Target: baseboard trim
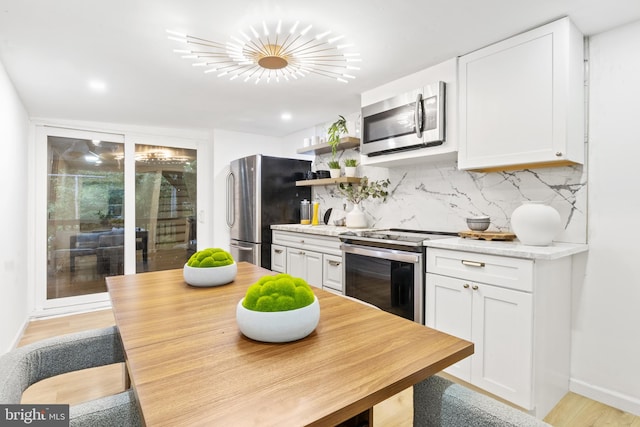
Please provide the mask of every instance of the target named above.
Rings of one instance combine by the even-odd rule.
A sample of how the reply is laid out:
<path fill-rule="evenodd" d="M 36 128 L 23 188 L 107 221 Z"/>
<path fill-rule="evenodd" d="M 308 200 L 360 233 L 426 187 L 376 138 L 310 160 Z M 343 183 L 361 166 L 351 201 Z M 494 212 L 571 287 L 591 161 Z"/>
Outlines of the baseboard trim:
<path fill-rule="evenodd" d="M 22 326 L 21 327 L 16 334 L 8 350 L 9 351 L 16 349 L 26 330 L 29 324 L 29 320 L 27 317 L 23 322 Z"/>
<path fill-rule="evenodd" d="M 607 389 L 579 380 L 571 378 L 570 380 L 569 389 L 573 392 L 621 410 L 640 417 L 640 399 L 611 390 Z"/>
<path fill-rule="evenodd" d="M 32 312 L 30 316 L 30 320 L 36 320 L 49 319 L 57 317 L 61 317 L 74 314 L 79 314 L 98 310 L 111 308 L 111 304 L 110 301 L 99 301 L 92 303 L 86 303 L 75 305 L 43 309 Z"/>

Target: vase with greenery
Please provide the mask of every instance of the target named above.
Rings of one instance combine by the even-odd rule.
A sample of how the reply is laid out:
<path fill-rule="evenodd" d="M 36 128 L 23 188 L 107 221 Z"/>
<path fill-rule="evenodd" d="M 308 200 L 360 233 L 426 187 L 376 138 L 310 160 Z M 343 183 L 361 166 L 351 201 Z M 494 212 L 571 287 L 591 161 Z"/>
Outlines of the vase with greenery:
<path fill-rule="evenodd" d="M 340 136 L 347 133 L 348 131 L 346 123 L 346 119 L 341 115 L 339 115 L 339 119 L 332 123 L 328 130 L 328 143 L 331 147 L 332 153 L 332 160 L 335 160 L 336 155 L 337 151 L 337 147 L 340 141 Z"/>
<path fill-rule="evenodd" d="M 356 176 L 357 164 L 357 160 L 355 159 L 346 159 L 344 160 L 345 170 L 345 176 L 350 177 L 354 177 Z"/>
<path fill-rule="evenodd" d="M 388 194 L 387 188 L 391 181 L 388 179 L 370 182 L 366 176 L 362 177 L 359 184 L 346 184 L 342 183 L 338 185 L 338 190 L 347 200 L 353 204 L 353 210 L 346 215 L 346 226 L 352 228 L 367 228 L 367 223 L 366 217 L 360 207 L 360 202 L 369 198 L 382 198 L 384 202 Z"/>

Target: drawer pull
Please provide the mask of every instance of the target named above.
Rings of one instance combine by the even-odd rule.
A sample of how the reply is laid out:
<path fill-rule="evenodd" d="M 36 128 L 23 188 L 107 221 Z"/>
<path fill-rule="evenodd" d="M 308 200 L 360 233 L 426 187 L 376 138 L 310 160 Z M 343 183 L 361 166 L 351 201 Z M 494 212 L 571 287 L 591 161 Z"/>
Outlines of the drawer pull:
<path fill-rule="evenodd" d="M 329 261 L 329 265 L 332 266 L 340 266 L 341 262 L 333 261 Z"/>
<path fill-rule="evenodd" d="M 475 267 L 484 267 L 486 263 L 482 262 L 471 261 L 465 260 L 461 260 L 461 262 L 463 265 Z"/>
<path fill-rule="evenodd" d="M 275 249 L 275 253 L 280 254 L 284 251 L 280 249 Z"/>

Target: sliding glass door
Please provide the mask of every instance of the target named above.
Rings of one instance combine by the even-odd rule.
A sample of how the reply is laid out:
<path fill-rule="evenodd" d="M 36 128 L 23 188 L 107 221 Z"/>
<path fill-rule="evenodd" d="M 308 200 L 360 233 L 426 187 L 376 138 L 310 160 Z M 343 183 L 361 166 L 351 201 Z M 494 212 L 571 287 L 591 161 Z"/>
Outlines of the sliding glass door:
<path fill-rule="evenodd" d="M 196 251 L 196 233 L 197 167 L 196 150 L 157 146 L 135 145 L 136 193 L 136 224 L 137 244 L 145 249 L 137 259 L 136 272 L 153 271 L 181 268 L 189 256 Z"/>
<path fill-rule="evenodd" d="M 37 241 L 46 242 L 46 256 L 41 245 L 36 245 L 37 258 L 46 257 L 46 271 L 39 262 L 36 268 L 36 308 L 50 308 L 101 303 L 108 301 L 105 278 L 109 276 L 181 268 L 196 248 L 197 236 L 196 206 L 197 198 L 197 150 L 195 141 L 176 141 L 184 146 L 139 144 L 125 140 L 125 135 L 90 132 L 41 126 L 38 133 L 39 147 L 46 147 L 46 156 L 38 155 L 38 170 L 46 170 L 45 186 L 36 186 L 38 192 L 45 188 L 47 193 L 40 196 L 47 202 L 36 205 L 39 218 L 47 218 L 36 230 Z"/>
<path fill-rule="evenodd" d="M 104 276 L 122 274 L 124 250 L 124 211 L 123 206 L 124 184 L 124 170 L 123 166 L 124 148 L 121 137 L 106 135 L 107 140 L 49 135 L 47 139 L 48 160 L 47 165 L 47 279 L 46 296 L 47 300 L 106 292 Z"/>

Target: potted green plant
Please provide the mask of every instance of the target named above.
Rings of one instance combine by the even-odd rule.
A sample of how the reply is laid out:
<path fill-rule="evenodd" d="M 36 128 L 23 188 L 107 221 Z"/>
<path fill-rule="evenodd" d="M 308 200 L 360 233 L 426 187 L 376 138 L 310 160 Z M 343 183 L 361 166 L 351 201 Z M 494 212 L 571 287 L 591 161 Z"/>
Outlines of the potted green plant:
<path fill-rule="evenodd" d="M 338 160 L 329 160 L 328 165 L 330 170 L 330 174 L 331 178 L 339 178 L 340 176 L 341 169 L 340 164 Z"/>
<path fill-rule="evenodd" d="M 258 341 L 271 342 L 288 342 L 303 338 L 310 334 L 317 326 L 320 314 L 318 300 L 311 288 L 304 279 L 285 274 L 278 274 L 270 276 L 264 276 L 248 288 L 244 298 L 238 303 L 236 311 L 236 318 L 240 331 L 247 337 Z"/>
<path fill-rule="evenodd" d="M 357 161 L 356 159 L 346 159 L 344 160 L 345 170 L 345 176 L 350 177 L 356 177 Z"/>
<path fill-rule="evenodd" d="M 237 266 L 231 254 L 219 248 L 208 248 L 196 252 L 191 256 L 183 268 L 183 277 L 186 283 L 193 286 L 202 287 L 216 286 L 229 283 L 234 280 L 237 273 Z"/>
<path fill-rule="evenodd" d="M 342 115 L 339 115 L 339 119 L 332 123 L 328 130 L 328 143 L 331 147 L 332 153 L 332 160 L 334 160 L 337 152 L 337 147 L 340 141 L 340 136 L 348 132 L 346 120 Z"/>
<path fill-rule="evenodd" d="M 388 179 L 370 182 L 368 178 L 364 175 L 361 179 L 359 184 L 346 184 L 342 183 L 338 185 L 338 190 L 347 200 L 353 204 L 353 210 L 346 215 L 346 226 L 352 228 L 367 228 L 367 223 L 366 217 L 360 207 L 360 202 L 369 198 L 382 198 L 384 202 L 388 194 L 387 188 L 391 181 Z"/>

